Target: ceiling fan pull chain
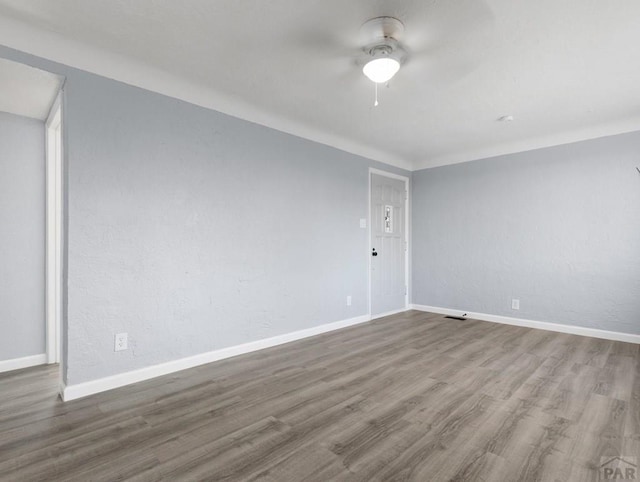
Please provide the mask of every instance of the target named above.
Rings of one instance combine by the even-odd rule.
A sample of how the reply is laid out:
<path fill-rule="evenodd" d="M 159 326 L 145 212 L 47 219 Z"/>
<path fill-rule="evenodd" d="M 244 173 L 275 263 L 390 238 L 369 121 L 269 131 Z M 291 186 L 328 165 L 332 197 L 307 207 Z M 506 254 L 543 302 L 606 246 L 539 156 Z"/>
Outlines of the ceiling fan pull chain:
<path fill-rule="evenodd" d="M 379 103 L 378 102 L 378 84 L 376 83 L 374 83 L 375 89 L 375 96 L 374 107 L 377 107 Z"/>

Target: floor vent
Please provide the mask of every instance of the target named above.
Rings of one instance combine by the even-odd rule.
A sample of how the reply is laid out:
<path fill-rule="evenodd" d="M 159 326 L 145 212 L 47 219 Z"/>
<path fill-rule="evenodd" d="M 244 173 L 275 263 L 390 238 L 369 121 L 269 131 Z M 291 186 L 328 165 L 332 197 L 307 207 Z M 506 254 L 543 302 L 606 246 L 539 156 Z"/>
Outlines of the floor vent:
<path fill-rule="evenodd" d="M 447 318 L 457 320 L 463 321 L 467 319 L 468 318 L 463 317 L 453 316 L 451 316 L 448 315 L 444 317 Z"/>

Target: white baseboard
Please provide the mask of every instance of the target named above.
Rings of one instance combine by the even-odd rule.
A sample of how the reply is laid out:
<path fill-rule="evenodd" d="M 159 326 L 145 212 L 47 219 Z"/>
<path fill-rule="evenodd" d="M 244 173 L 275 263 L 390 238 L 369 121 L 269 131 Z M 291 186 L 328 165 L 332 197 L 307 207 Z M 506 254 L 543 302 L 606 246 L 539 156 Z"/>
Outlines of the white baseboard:
<path fill-rule="evenodd" d="M 373 315 L 371 317 L 372 320 L 396 314 L 407 311 L 410 307 L 404 307 L 399 309 L 386 312 Z"/>
<path fill-rule="evenodd" d="M 459 310 L 425 305 L 414 304 L 410 307 L 415 310 L 442 314 L 454 316 L 461 316 L 466 313 L 467 318 L 480 320 L 498 323 L 571 334 L 631 343 L 640 344 L 640 335 L 609 331 L 585 327 L 524 319 Z"/>
<path fill-rule="evenodd" d="M 39 355 L 34 355 L 10 360 L 0 361 L 0 373 L 8 371 L 20 369 L 34 366 L 46 364 L 47 362 L 47 354 L 37 354 Z"/>
<path fill-rule="evenodd" d="M 193 356 L 114 375 L 99 379 L 73 385 L 61 386 L 63 401 L 68 401 L 128 385 L 197 366 L 232 357 L 294 341 L 370 321 L 371 317 L 367 314 L 349 319 L 343 320 L 269 338 L 208 352 Z"/>

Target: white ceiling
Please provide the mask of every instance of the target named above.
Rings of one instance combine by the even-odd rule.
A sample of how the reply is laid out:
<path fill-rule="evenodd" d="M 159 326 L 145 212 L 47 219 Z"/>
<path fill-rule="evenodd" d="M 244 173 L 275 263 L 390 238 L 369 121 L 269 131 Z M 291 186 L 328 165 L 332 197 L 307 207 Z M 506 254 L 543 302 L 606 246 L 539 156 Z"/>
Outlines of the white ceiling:
<path fill-rule="evenodd" d="M 640 4 L 637 0 L 538 0 L 525 2 L 510 0 L 267 0 L 187 1 L 157 0 L 0 0 L 0 43 L 205 106 L 362 155 L 412 169 L 441 165 L 640 129 L 640 63 L 638 59 Z M 373 108 L 373 86 L 354 63 L 360 44 L 358 29 L 365 20 L 380 15 L 395 16 L 405 23 L 404 41 L 411 57 L 387 88 L 380 89 L 380 107 Z M 497 122 L 498 117 L 509 114 L 515 116 L 514 122 Z"/>
<path fill-rule="evenodd" d="M 13 114 L 45 121 L 62 83 L 62 78 L 53 74 L 15 62 L 0 58 L 0 112 L 7 112 Z"/>

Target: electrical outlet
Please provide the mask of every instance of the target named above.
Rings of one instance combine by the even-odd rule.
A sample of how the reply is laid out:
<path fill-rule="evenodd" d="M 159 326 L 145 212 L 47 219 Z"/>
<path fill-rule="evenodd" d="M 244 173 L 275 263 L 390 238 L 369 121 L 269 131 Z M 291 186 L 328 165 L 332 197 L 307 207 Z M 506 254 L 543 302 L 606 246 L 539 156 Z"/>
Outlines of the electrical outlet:
<path fill-rule="evenodd" d="M 346 298 L 346 304 L 347 306 L 351 306 L 352 302 L 352 298 L 351 295 L 348 295 Z"/>
<path fill-rule="evenodd" d="M 520 308 L 520 303 L 519 299 L 512 299 L 512 309 L 515 310 L 519 310 Z"/>
<path fill-rule="evenodd" d="M 115 335 L 114 351 L 118 351 L 127 350 L 128 348 L 128 334 L 126 333 L 119 333 Z"/>

